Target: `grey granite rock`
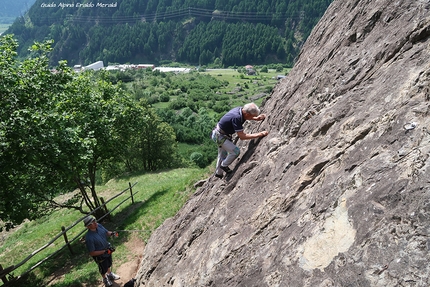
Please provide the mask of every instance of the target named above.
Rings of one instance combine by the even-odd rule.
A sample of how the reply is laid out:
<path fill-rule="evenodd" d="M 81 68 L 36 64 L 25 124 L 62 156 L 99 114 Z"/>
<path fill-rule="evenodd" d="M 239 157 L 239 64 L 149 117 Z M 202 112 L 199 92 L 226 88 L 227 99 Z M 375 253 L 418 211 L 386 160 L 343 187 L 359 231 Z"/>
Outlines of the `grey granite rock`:
<path fill-rule="evenodd" d="M 290 74 L 280 82 L 263 104 L 262 109 L 268 116 L 264 122 L 247 125 L 248 130 L 270 130 L 270 135 L 260 140 L 238 142 L 241 147 L 241 157 L 231 166 L 235 173 L 227 180 L 210 178 L 174 217 L 168 220 L 153 234 L 145 248 L 136 286 L 311 286 L 430 286 L 430 238 L 430 171 L 429 167 L 430 137 L 430 2 L 425 0 L 379 1 L 335 0 L 311 34 Z"/>

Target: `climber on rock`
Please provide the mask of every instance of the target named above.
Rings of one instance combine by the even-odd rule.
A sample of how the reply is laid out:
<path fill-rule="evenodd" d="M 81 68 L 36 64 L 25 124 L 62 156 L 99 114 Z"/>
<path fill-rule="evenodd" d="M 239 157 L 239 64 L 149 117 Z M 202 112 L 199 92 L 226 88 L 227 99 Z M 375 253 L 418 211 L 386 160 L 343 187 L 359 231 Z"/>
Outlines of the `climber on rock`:
<path fill-rule="evenodd" d="M 212 132 L 212 139 L 218 146 L 218 158 L 215 172 L 215 176 L 219 178 L 223 178 L 223 171 L 230 174 L 232 171 L 228 166 L 239 156 L 240 150 L 232 141 L 232 136 L 235 132 L 241 140 L 246 140 L 264 137 L 269 133 L 266 131 L 262 131 L 257 133 L 249 134 L 245 133 L 244 130 L 243 125 L 246 120 L 250 120 L 261 121 L 265 119 L 265 114 L 260 114 L 260 110 L 256 104 L 252 103 L 248 103 L 242 107 L 233 108 L 222 117 Z"/>

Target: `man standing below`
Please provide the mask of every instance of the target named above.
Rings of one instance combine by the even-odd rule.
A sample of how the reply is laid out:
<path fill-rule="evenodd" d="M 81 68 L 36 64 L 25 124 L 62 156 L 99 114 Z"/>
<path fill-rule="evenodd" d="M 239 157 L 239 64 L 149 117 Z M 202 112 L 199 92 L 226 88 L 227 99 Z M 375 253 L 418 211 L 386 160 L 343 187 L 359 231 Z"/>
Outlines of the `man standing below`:
<path fill-rule="evenodd" d="M 242 107 L 238 107 L 234 108 L 224 115 L 218 123 L 212 133 L 212 139 L 218 146 L 218 159 L 215 172 L 215 176 L 219 178 L 223 177 L 223 172 L 224 170 L 227 174 L 233 172 L 228 166 L 239 156 L 240 150 L 232 141 L 232 136 L 235 132 L 241 140 L 246 140 L 258 138 L 268 135 L 268 131 L 262 131 L 257 133 L 249 134 L 245 133 L 244 130 L 243 125 L 246 120 L 250 120 L 261 121 L 265 119 L 265 114 L 260 115 L 260 111 L 256 104 L 252 103 L 248 103 Z"/>
<path fill-rule="evenodd" d="M 107 239 L 108 236 L 119 236 L 115 231 L 111 232 L 104 228 L 101 224 L 97 223 L 96 219 L 92 216 L 88 216 L 84 218 L 84 224 L 88 230 L 85 237 L 86 246 L 89 253 L 93 258 L 98 265 L 99 271 L 103 278 L 103 282 L 106 287 L 112 286 L 114 284 L 110 281 L 120 279 L 120 277 L 112 272 L 111 271 L 112 261 L 112 257 L 111 255 L 115 250 L 110 244 Z"/>

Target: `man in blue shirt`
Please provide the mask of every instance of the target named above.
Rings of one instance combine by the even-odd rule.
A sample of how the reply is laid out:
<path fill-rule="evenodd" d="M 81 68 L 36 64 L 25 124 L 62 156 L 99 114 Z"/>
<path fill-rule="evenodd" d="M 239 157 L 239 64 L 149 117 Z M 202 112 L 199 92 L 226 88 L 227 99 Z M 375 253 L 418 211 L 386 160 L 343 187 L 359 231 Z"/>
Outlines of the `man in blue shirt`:
<path fill-rule="evenodd" d="M 227 174 L 233 172 L 228 166 L 239 156 L 240 150 L 232 141 L 232 136 L 235 132 L 241 140 L 245 140 L 258 138 L 266 136 L 269 132 L 263 131 L 257 133 L 249 134 L 245 133 L 244 130 L 243 125 L 246 120 L 252 120 L 261 121 L 265 119 L 265 114 L 260 114 L 260 111 L 256 104 L 250 103 L 240 107 L 234 108 L 224 115 L 220 120 L 215 128 L 212 132 L 212 139 L 218 146 L 218 159 L 215 172 L 215 176 L 219 178 L 223 177 L 223 172 L 224 170 Z"/>
<path fill-rule="evenodd" d="M 114 284 L 110 281 L 120 279 L 120 277 L 112 272 L 111 273 L 112 259 L 111 253 L 116 250 L 113 249 L 107 239 L 108 236 L 118 236 L 116 232 L 111 232 L 104 228 L 101 224 L 97 223 L 96 219 L 92 216 L 88 216 L 84 218 L 84 224 L 88 230 L 85 237 L 86 246 L 90 255 L 91 255 L 97 264 L 98 264 L 99 270 L 103 278 L 103 282 L 106 287 L 110 287 Z"/>

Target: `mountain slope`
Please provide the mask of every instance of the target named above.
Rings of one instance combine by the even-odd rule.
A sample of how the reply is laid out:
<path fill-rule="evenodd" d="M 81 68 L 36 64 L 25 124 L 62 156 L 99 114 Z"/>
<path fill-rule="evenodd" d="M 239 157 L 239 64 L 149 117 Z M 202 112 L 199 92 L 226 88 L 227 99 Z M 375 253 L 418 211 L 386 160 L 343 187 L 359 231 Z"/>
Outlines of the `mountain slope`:
<path fill-rule="evenodd" d="M 143 252 L 143 258 L 137 278 L 137 286 L 420 286 L 430 285 L 429 248 L 430 195 L 428 179 L 430 175 L 430 117 L 430 63 L 430 5 L 428 1 L 376 1 L 336 0 L 331 5 L 306 42 L 292 71 L 277 86 L 261 108 L 268 116 L 264 122 L 245 126 L 248 131 L 269 130 L 271 134 L 259 141 L 241 142 L 241 157 L 230 166 L 235 172 L 226 182 L 212 176 L 175 217 L 167 221 L 152 235 Z"/>
<path fill-rule="evenodd" d="M 2 0 L 4 1 L 0 1 L 0 18 L 7 17 L 11 17 L 15 18 L 24 14 L 24 12 L 28 10 L 33 4 L 36 0 L 18 0 L 10 1 Z"/>
<path fill-rule="evenodd" d="M 36 0 L 27 15 L 16 20 L 7 32 L 15 34 L 20 44 L 19 56 L 26 56 L 28 48 L 35 41 L 54 39 L 54 48 L 51 59 L 52 64 L 64 59 L 71 65 L 86 64 L 101 60 L 106 63 L 159 63 L 165 61 L 177 61 L 197 65 L 205 65 L 216 61 L 224 66 L 253 64 L 282 63 L 292 64 L 302 44 L 329 4 L 332 0 L 314 0 L 296 1 L 274 0 L 229 0 L 201 1 L 197 0 L 151 1 L 121 0 L 112 2 L 68 2 L 56 0 L 47 3 L 43 0 Z"/>

